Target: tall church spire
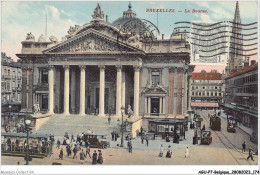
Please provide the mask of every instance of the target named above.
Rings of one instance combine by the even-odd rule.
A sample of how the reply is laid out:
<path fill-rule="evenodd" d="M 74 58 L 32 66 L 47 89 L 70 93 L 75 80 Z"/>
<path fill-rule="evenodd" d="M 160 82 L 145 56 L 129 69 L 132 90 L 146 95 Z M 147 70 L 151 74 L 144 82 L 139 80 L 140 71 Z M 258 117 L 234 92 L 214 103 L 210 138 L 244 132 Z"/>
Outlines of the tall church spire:
<path fill-rule="evenodd" d="M 239 5 L 238 0 L 236 3 L 236 7 L 235 11 L 234 18 L 233 22 L 238 23 L 240 24 L 241 22 L 239 9 Z"/>

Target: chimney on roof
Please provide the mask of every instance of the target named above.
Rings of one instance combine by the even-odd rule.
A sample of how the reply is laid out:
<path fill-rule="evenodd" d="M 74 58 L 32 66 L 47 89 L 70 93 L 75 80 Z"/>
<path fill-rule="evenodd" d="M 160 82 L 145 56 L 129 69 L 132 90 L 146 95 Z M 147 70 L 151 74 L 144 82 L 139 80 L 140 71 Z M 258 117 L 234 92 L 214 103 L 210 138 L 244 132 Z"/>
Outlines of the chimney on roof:
<path fill-rule="evenodd" d="M 254 65 L 256 62 L 256 60 L 251 60 L 251 65 Z"/>
<path fill-rule="evenodd" d="M 162 34 L 162 40 L 164 40 L 164 34 Z"/>
<path fill-rule="evenodd" d="M 108 15 L 106 15 L 106 24 L 108 21 Z"/>

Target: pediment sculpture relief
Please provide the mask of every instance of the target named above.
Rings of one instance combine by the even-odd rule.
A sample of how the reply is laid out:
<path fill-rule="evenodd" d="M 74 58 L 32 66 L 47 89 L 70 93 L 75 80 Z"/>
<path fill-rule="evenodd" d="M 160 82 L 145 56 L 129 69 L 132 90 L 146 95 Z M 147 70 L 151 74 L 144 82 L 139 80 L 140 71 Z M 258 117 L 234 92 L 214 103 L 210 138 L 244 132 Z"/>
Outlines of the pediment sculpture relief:
<path fill-rule="evenodd" d="M 118 46 L 117 47 L 116 43 L 112 43 L 105 40 L 103 40 L 99 38 L 95 38 L 92 36 L 93 37 L 89 37 L 85 38 L 66 47 L 60 48 L 56 48 L 58 49 L 53 50 L 53 52 L 72 52 L 97 51 L 119 51 Z"/>

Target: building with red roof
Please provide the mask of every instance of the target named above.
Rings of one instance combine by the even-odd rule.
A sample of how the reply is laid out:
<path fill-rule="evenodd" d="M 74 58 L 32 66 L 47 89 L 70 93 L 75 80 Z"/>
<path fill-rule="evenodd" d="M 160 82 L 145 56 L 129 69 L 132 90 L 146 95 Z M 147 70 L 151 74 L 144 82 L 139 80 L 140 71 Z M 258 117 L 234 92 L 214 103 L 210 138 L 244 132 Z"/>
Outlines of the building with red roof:
<path fill-rule="evenodd" d="M 219 102 L 222 102 L 224 90 L 224 84 L 222 78 L 222 74 L 221 74 L 215 70 L 210 71 L 212 72 L 207 72 L 203 69 L 202 71 L 198 73 L 194 72 L 192 74 L 192 84 L 191 101 L 192 101 L 191 105 L 193 109 L 215 109 L 219 107 Z"/>

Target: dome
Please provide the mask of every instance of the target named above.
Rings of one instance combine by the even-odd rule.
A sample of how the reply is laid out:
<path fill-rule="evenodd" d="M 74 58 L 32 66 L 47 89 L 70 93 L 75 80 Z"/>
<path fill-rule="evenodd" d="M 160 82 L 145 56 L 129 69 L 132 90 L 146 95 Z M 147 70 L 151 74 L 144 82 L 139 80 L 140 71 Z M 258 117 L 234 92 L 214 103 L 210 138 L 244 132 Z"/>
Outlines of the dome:
<path fill-rule="evenodd" d="M 133 12 L 131 8 L 132 8 L 131 4 L 129 1 L 128 9 L 129 10 L 125 11 L 124 10 L 123 17 L 118 18 L 118 19 L 113 22 L 112 21 L 112 26 L 113 26 L 119 29 L 125 24 L 128 22 L 133 21 L 135 21 L 139 23 L 137 24 L 142 24 L 142 21 L 138 18 L 136 18 L 136 14 L 134 11 Z"/>
<path fill-rule="evenodd" d="M 46 42 L 44 36 L 43 38 L 43 34 L 42 33 L 38 39 L 38 42 Z"/>

